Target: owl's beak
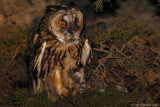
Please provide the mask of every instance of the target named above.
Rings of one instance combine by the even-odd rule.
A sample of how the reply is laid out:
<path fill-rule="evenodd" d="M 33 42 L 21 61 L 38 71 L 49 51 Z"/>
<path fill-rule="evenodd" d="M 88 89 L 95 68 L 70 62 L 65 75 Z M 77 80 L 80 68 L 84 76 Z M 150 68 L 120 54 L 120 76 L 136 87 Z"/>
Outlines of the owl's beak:
<path fill-rule="evenodd" d="M 75 24 L 70 24 L 70 28 L 69 26 L 68 31 L 73 37 L 75 35 L 74 32 L 75 34 L 76 28 Z"/>

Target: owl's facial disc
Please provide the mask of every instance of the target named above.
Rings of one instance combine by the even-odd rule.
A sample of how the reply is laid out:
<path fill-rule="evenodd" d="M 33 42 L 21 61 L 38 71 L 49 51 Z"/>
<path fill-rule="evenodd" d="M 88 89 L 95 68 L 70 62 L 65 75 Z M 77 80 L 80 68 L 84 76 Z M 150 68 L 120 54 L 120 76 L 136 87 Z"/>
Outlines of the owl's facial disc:
<path fill-rule="evenodd" d="M 57 13 L 59 14 L 54 15 L 54 16 L 51 20 L 51 24 L 49 28 L 50 28 L 51 31 L 61 42 L 66 43 L 74 42 L 78 40 L 80 35 L 83 28 L 83 16 L 81 12 L 80 11 L 73 8 L 72 9 L 64 10 L 63 10 L 59 12 Z"/>

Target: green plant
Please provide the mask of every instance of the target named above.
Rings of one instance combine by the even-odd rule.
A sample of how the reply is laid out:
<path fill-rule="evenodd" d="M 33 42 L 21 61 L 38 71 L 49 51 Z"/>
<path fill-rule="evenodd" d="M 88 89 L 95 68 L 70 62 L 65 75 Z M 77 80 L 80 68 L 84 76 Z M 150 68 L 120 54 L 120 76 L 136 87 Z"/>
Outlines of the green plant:
<path fill-rule="evenodd" d="M 97 0 L 92 4 L 95 6 L 96 12 L 101 11 L 103 11 L 103 3 L 107 3 L 105 2 L 110 3 L 111 3 L 111 0 Z"/>

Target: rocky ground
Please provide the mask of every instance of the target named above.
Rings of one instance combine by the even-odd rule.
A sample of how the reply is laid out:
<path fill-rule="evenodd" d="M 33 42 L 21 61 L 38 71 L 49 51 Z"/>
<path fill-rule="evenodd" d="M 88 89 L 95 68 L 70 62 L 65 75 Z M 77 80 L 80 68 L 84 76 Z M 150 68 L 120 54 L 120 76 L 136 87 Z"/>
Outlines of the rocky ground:
<path fill-rule="evenodd" d="M 158 106 L 160 103 L 160 30 L 160 8 L 157 6 L 159 1 L 143 0 L 140 4 L 138 0 L 114 1 L 113 4 L 113 8 L 108 8 L 104 6 L 104 11 L 102 12 L 96 13 L 92 4 L 87 0 L 85 2 L 81 3 L 77 0 L 79 6 L 82 10 L 86 17 L 86 22 L 87 28 L 92 44 L 94 58 L 92 60 L 91 64 L 86 67 L 85 72 L 85 78 L 86 82 L 82 93 L 78 93 L 74 96 L 70 95 L 64 98 L 59 98 L 58 102 L 54 103 L 47 99 L 45 92 L 36 95 L 28 92 L 28 65 L 30 54 L 30 46 L 33 36 L 35 33 L 40 20 L 43 15 L 45 6 L 52 4 L 65 4 L 68 2 L 62 0 L 58 1 L 54 0 L 42 0 L 40 3 L 39 0 L 16 0 L 12 1 L 8 0 L 1 0 L 0 3 L 0 54 L 0 106 L 54 106 L 58 107 L 67 106 L 105 106 L 109 107 L 118 106 L 130 106 L 136 104 L 154 104 Z"/>

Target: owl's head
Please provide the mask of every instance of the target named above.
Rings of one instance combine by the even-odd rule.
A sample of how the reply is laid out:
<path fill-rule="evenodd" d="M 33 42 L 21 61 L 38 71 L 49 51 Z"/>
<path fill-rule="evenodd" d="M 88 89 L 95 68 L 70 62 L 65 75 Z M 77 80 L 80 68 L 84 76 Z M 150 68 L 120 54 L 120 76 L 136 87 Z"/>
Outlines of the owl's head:
<path fill-rule="evenodd" d="M 73 5 L 68 5 L 70 6 L 47 6 L 48 11 L 50 11 L 50 14 L 48 22 L 48 27 L 50 32 L 57 37 L 58 40 L 64 43 L 68 43 L 76 41 L 80 39 L 80 36 L 83 29 L 84 24 L 83 20 L 83 16 L 82 12 Z"/>

